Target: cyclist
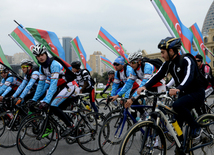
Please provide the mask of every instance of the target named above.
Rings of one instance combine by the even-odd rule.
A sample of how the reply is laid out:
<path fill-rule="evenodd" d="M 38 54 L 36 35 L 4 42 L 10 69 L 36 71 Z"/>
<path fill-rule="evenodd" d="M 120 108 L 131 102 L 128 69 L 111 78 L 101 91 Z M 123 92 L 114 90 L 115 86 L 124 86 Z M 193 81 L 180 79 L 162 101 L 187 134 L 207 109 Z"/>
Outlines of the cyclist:
<path fill-rule="evenodd" d="M 192 138 L 196 138 L 200 136 L 201 132 L 201 129 L 193 117 L 190 112 L 194 108 L 199 107 L 204 103 L 205 94 L 204 87 L 200 81 L 198 68 L 193 56 L 187 54 L 182 58 L 178 53 L 181 47 L 181 39 L 179 38 L 168 37 L 161 40 L 157 47 L 161 50 L 161 57 L 165 59 L 165 61 L 161 67 L 155 75 L 149 80 L 148 80 L 146 84 L 137 91 L 138 95 L 143 90 L 151 88 L 152 86 L 169 73 L 171 74 L 175 82 L 176 88 L 170 89 L 169 94 L 171 95 L 175 95 L 179 92 L 178 99 L 174 102 L 172 106 L 175 112 L 178 114 L 176 118 L 181 128 L 183 125 L 184 120 L 190 125 Z"/>
<path fill-rule="evenodd" d="M 66 102 L 63 101 L 65 101 L 71 96 L 76 96 L 75 94 L 79 93 L 79 89 L 75 81 L 68 81 L 66 76 L 66 69 L 57 61 L 53 59 L 49 58 L 47 49 L 44 45 L 40 44 L 37 44 L 37 45 L 33 47 L 32 51 L 37 60 L 40 65 L 39 71 L 40 73 L 38 85 L 36 91 L 32 100 L 36 101 L 42 96 L 45 91 L 47 91 L 47 93 L 44 98 L 40 102 L 39 108 L 42 109 L 47 110 L 49 103 L 51 106 L 51 111 L 56 115 L 63 121 L 64 121 L 68 129 L 64 131 L 61 135 L 63 137 L 67 136 L 72 130 L 73 129 L 73 125 L 70 121 L 68 117 L 62 110 L 66 106 Z M 71 75 L 74 77 L 73 80 L 75 75 Z M 47 82 L 47 84 L 44 83 Z"/>
<path fill-rule="evenodd" d="M 9 71 L 4 65 L 0 64 L 0 71 L 2 79 L 0 86 L 1 86 L 0 89 L 0 101 L 2 101 L 4 97 L 10 97 L 16 90 L 21 83 L 21 81 L 10 73 L 9 72 Z"/>
<path fill-rule="evenodd" d="M 98 112 L 98 110 L 95 104 L 95 94 L 94 85 L 95 83 L 91 76 L 89 71 L 87 69 L 83 69 L 79 68 L 81 67 L 81 62 L 79 61 L 75 61 L 71 63 L 72 68 L 72 72 L 76 75 L 76 81 L 81 89 L 80 88 L 80 93 L 90 93 L 89 98 L 90 96 L 90 102 L 95 112 Z"/>
<path fill-rule="evenodd" d="M 116 71 L 112 88 L 111 94 L 112 98 L 111 96 L 112 101 L 116 100 L 118 97 L 123 95 L 124 94 L 125 94 L 125 98 L 129 98 L 130 94 L 132 94 L 139 86 L 141 82 L 141 81 L 137 79 L 138 80 L 132 81 L 126 81 L 132 76 L 131 73 L 134 72 L 131 66 L 125 64 L 125 59 L 121 56 L 120 56 L 116 58 L 113 64 L 115 67 Z M 119 86 L 121 83 L 122 81 L 123 83 L 123 87 L 118 91 Z M 128 86 L 128 90 L 127 88 Z"/>
<path fill-rule="evenodd" d="M 105 88 L 100 94 L 102 96 L 110 86 L 111 84 L 112 82 L 113 84 L 115 73 L 115 71 L 113 70 L 111 70 L 107 72 L 108 76 L 108 81 Z"/>
<path fill-rule="evenodd" d="M 131 82 L 129 83 L 135 83 L 133 82 L 137 79 L 143 80 L 142 81 L 138 89 L 140 89 L 140 87 L 144 86 L 144 85 L 152 76 L 156 71 L 156 70 L 155 66 L 148 62 L 143 62 L 142 59 L 143 58 L 141 52 L 134 52 L 136 53 L 131 53 L 128 58 L 130 65 L 133 69 L 133 73 L 132 71 L 130 78 L 127 80 Z M 162 80 L 156 83 L 150 90 L 151 91 L 159 92 L 166 91 L 165 82 L 163 79 Z M 129 107 L 134 102 L 135 105 L 138 104 L 137 98 L 140 96 L 136 93 L 138 92 L 136 90 L 135 92 L 130 99 L 128 99 L 125 105 L 125 108 Z M 127 85 L 126 84 L 126 89 L 130 89 L 132 87 Z M 142 115 L 143 110 L 142 108 L 139 109 L 141 113 Z"/>
<path fill-rule="evenodd" d="M 32 60 L 24 59 L 21 62 L 21 68 L 24 74 L 25 74 L 24 79 L 21 84 L 16 91 L 12 96 L 12 98 L 16 98 L 18 97 L 16 104 L 17 105 L 23 102 L 24 100 L 27 101 L 30 99 L 32 99 L 36 89 L 37 83 L 38 85 L 39 77 L 39 71 L 33 68 L 33 62 Z"/>

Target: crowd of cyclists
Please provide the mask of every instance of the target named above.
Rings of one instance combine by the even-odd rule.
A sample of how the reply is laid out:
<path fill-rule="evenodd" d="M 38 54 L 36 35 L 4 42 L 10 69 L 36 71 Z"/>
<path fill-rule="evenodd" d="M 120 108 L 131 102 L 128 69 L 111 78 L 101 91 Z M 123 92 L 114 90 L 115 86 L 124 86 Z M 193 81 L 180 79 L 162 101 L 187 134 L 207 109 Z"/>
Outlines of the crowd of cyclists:
<path fill-rule="evenodd" d="M 119 97 L 125 99 L 118 104 L 122 104 L 126 108 L 130 108 L 131 105 L 140 105 L 145 102 L 140 93 L 146 90 L 159 93 L 168 91 L 169 96 L 178 96 L 176 100 L 172 103 L 171 107 L 177 114 L 175 117 L 181 129 L 186 122 L 190 127 L 190 135 L 195 139 L 199 138 L 202 132 L 201 126 L 196 121 L 191 112 L 193 108 L 197 111 L 198 115 L 202 115 L 206 113 L 204 106 L 205 99 L 205 89 L 212 89 L 206 97 L 212 93 L 214 84 L 212 70 L 209 65 L 203 63 L 203 58 L 200 54 L 194 57 L 190 54 L 179 55 L 182 43 L 180 38 L 167 37 L 161 40 L 158 46 L 161 53 L 161 57 L 165 60 L 162 65 L 158 70 L 152 63 L 143 61 L 142 53 L 138 52 L 130 53 L 128 57 L 129 64 L 125 64 L 125 59 L 121 56 L 116 58 L 113 63 L 116 71 L 112 70 L 108 71 L 108 80 L 106 88 L 100 93 L 101 97 L 112 84 L 112 87 L 109 99 L 113 103 L 114 107 L 119 106 L 116 101 Z M 45 111 L 49 110 L 66 124 L 66 129 L 59 136 L 64 137 L 71 136 L 72 130 L 74 130 L 74 124 L 63 110 L 64 110 L 77 100 L 80 94 L 89 93 L 90 105 L 94 112 L 101 113 L 95 102 L 95 83 L 87 69 L 81 69 L 81 61 L 75 61 L 71 63 L 72 70 L 69 70 L 62 62 L 57 59 L 49 57 L 47 48 L 43 44 L 38 44 L 33 47 L 32 52 L 38 61 L 40 66 L 34 69 L 33 61 L 27 59 L 21 60 L 21 68 L 24 74 L 24 78 L 21 82 L 15 75 L 11 74 L 9 69 L 2 64 L 0 66 L 0 73 L 2 80 L 0 84 L 0 102 L 3 102 L 8 97 L 16 107 L 34 105 L 38 110 Z M 142 115 L 146 112 L 141 108 L 133 108 L 131 115 L 136 119 L 138 112 Z M 169 73 L 172 78 L 167 84 L 165 78 Z M 181 154 L 180 149 L 176 145 L 175 154 Z M 208 82 L 208 85 L 203 81 L 205 78 Z M 97 114 L 97 122 L 101 121 Z M 203 80 L 202 75 L 205 77 Z"/>

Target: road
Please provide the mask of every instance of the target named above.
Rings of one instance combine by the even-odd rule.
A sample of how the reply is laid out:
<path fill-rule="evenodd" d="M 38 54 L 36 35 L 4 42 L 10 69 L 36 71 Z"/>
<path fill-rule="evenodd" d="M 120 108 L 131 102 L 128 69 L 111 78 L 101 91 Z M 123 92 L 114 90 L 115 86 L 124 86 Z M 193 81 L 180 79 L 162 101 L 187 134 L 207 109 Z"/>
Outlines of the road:
<path fill-rule="evenodd" d="M 80 155 L 84 154 L 91 155 L 100 155 L 102 154 L 101 151 L 93 152 L 92 153 L 84 151 L 84 150 L 79 147 L 77 143 L 70 145 L 69 145 L 64 141 L 66 140 L 60 140 L 58 145 L 57 148 L 53 154 L 54 155 L 60 155 L 65 154 L 63 155 L 71 154 Z M 0 154 L 3 155 L 19 155 L 19 153 L 16 147 L 17 146 L 10 148 L 0 148 Z M 172 155 L 170 154 L 174 154 L 174 151 L 175 147 L 171 148 L 168 152 L 167 150 L 167 154 Z M 208 100 L 209 105 L 210 104 L 213 103 L 214 96 L 211 96 Z M 111 155 L 116 155 L 118 152 L 118 150 L 114 150 L 116 151 Z"/>

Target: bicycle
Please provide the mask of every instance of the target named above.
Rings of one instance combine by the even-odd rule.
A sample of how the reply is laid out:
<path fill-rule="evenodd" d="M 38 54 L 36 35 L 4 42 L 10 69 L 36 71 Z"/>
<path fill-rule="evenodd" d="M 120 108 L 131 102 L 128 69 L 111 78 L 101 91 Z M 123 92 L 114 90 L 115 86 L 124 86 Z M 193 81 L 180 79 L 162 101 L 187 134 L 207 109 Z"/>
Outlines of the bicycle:
<path fill-rule="evenodd" d="M 128 109 L 123 108 L 120 114 L 118 115 L 113 116 L 107 119 L 107 121 L 105 121 L 100 131 L 98 139 L 100 148 L 103 154 L 108 155 L 106 154 L 111 154 L 111 151 L 118 149 L 119 151 L 119 144 L 121 143 L 122 139 L 126 132 L 124 130 L 128 131 L 127 130 L 134 124 L 137 123 L 136 119 L 131 115 Z M 149 111 L 148 110 L 152 111 L 153 106 L 149 105 L 131 105 L 131 108 L 144 108 L 145 111 Z M 157 95 L 152 98 L 155 100 L 157 100 Z M 165 132 L 167 135 L 168 130 L 164 130 L 167 132 Z M 166 92 L 158 94 L 161 95 L 165 93 Z M 146 96 L 147 96 L 147 94 L 143 95 Z M 144 118 L 146 117 L 145 115 Z"/>
<path fill-rule="evenodd" d="M 25 121 L 21 126 L 17 134 L 17 140 L 16 138 L 17 146 L 18 150 L 20 154 L 41 154 L 41 152 L 45 154 L 52 154 L 55 150 L 58 144 L 59 139 L 59 135 L 66 129 L 65 124 L 54 115 L 50 111 L 50 105 L 48 110 L 42 112 L 42 115 L 33 117 Z M 98 113 L 87 111 L 89 110 L 77 108 L 77 111 L 65 110 L 64 112 L 70 116 L 70 119 L 74 126 L 72 133 L 66 137 L 66 142 L 71 142 L 71 140 L 75 139 L 81 148 L 87 151 L 95 151 L 99 150 L 99 147 L 93 144 L 93 145 L 88 143 L 93 142 L 96 138 L 99 125 L 97 121 L 97 117 L 104 117 Z M 89 119 L 87 118 L 93 118 L 93 120 Z"/>
<path fill-rule="evenodd" d="M 152 106 L 155 108 L 155 111 L 151 113 L 147 121 L 143 121 L 133 125 L 126 134 L 123 139 L 121 143 L 119 151 L 119 155 L 130 154 L 158 154 L 165 155 L 167 151 L 166 144 L 166 139 L 164 133 L 162 129 L 159 125 L 159 120 L 160 121 L 162 117 L 165 121 L 168 129 L 171 135 L 174 138 L 176 145 L 179 149 L 177 150 L 179 154 L 183 154 L 188 153 L 191 155 L 196 154 L 201 154 L 206 151 L 204 150 L 212 152 L 210 153 L 214 155 L 214 151 L 212 148 L 213 144 L 214 132 L 214 127 L 212 126 L 214 123 L 214 114 L 205 114 L 197 118 L 197 122 L 202 128 L 202 134 L 200 138 L 196 140 L 191 137 L 188 124 L 187 123 L 185 127 L 185 131 L 183 137 L 185 138 L 181 138 L 182 133 L 182 131 L 178 130 L 177 126 L 174 127 L 175 120 L 171 116 L 176 114 L 172 109 L 165 105 L 157 103 Z M 155 146 L 155 141 L 159 141 L 159 145 Z M 181 139 L 185 141 L 180 142 Z M 147 91 L 149 93 L 153 93 L 148 91 Z M 145 132 L 141 131 L 144 130 Z"/>

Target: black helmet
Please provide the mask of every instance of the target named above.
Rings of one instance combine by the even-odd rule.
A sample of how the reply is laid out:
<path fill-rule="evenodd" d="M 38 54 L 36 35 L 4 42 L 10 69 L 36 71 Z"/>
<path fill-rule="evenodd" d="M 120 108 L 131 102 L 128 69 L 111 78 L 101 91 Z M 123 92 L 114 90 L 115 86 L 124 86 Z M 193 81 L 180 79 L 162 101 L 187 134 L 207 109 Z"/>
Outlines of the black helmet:
<path fill-rule="evenodd" d="M 113 74 L 115 74 L 115 71 L 113 70 L 111 70 L 107 72 L 108 75 Z"/>
<path fill-rule="evenodd" d="M 168 37 L 166 38 L 161 40 L 159 44 L 158 43 L 158 48 L 161 49 L 166 49 L 166 50 L 174 48 L 176 49 L 180 49 L 181 47 L 181 39 L 180 38 Z"/>
<path fill-rule="evenodd" d="M 75 61 L 71 63 L 71 66 L 76 69 L 80 69 L 81 63 L 80 61 Z"/>

